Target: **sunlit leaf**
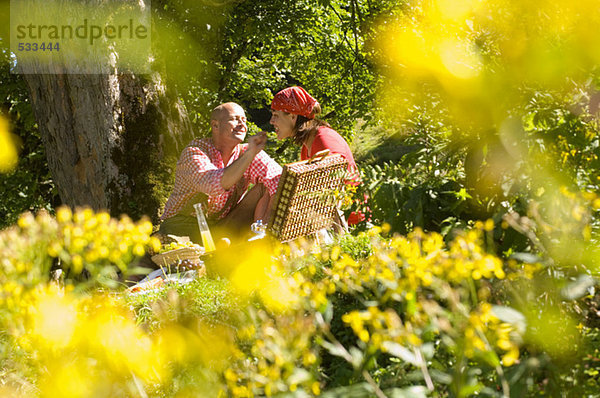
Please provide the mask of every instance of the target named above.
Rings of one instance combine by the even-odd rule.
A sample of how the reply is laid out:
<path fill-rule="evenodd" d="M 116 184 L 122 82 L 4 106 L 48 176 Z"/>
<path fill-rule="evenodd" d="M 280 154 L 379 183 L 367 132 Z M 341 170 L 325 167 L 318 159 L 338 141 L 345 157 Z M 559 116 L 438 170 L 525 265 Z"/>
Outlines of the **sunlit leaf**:
<path fill-rule="evenodd" d="M 575 300 L 584 296 L 589 293 L 589 289 L 596 285 L 596 280 L 588 274 L 583 274 L 578 276 L 576 280 L 571 282 L 562 289 L 561 293 L 565 299 L 570 300 Z"/>
<path fill-rule="evenodd" d="M 387 352 L 415 366 L 420 366 L 421 361 L 419 361 L 413 352 L 401 345 L 390 341 L 383 342 L 383 346 Z"/>
<path fill-rule="evenodd" d="M 501 306 L 497 305 L 492 307 L 492 311 L 495 316 L 499 319 L 516 327 L 518 332 L 522 334 L 525 332 L 527 325 L 527 321 L 525 316 L 520 312 L 512 308 L 505 306 Z"/>

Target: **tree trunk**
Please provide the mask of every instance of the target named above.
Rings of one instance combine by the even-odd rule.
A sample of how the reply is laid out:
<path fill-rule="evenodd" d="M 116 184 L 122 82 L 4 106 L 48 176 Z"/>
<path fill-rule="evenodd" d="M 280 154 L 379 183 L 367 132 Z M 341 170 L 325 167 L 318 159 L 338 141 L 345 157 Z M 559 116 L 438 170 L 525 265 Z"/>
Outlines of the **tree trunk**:
<path fill-rule="evenodd" d="M 173 168 L 180 151 L 192 137 L 192 128 L 184 108 L 175 96 L 169 95 L 158 74 L 141 76 L 132 74 L 120 74 L 108 75 L 31 74 L 24 76 L 30 91 L 33 109 L 46 149 L 48 164 L 63 203 L 72 206 L 89 206 L 95 209 L 108 209 L 113 216 L 125 213 L 135 218 L 147 214 L 155 222 L 172 184 Z"/>

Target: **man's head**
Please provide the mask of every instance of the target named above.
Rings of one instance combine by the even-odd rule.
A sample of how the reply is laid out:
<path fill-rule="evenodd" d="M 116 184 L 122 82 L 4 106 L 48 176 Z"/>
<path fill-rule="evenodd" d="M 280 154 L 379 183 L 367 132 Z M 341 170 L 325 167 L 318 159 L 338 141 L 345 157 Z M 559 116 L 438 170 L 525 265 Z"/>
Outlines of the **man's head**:
<path fill-rule="evenodd" d="M 232 146 L 241 143 L 245 138 L 247 129 L 245 112 L 241 106 L 233 102 L 229 102 L 220 105 L 213 109 L 210 122 L 212 135 L 214 144 L 218 147 L 227 146 Z"/>

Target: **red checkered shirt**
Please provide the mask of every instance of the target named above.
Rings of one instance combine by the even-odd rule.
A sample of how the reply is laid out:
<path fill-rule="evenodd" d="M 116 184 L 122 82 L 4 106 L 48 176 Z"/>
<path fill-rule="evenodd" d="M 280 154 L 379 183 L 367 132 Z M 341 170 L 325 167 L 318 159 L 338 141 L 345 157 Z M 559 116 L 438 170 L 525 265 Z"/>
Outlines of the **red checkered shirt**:
<path fill-rule="evenodd" d="M 235 187 L 226 190 L 222 187 L 221 182 L 225 166 L 221 154 L 214 146 L 210 138 L 194 139 L 183 151 L 177 163 L 174 188 L 165 206 L 161 219 L 164 220 L 177 214 L 193 196 L 200 192 L 205 193 L 208 197 L 207 207 L 203 209 L 206 216 L 209 217 L 221 211 L 234 191 Z M 270 195 L 275 195 L 282 170 L 281 166 L 262 150 L 256 156 L 243 175 L 246 190 L 250 182 L 254 184 L 261 183 L 266 187 Z M 235 147 L 228 165 L 240 157 L 247 148 L 248 144 L 240 144 Z M 219 217 L 223 218 L 229 211 L 225 211 Z"/>

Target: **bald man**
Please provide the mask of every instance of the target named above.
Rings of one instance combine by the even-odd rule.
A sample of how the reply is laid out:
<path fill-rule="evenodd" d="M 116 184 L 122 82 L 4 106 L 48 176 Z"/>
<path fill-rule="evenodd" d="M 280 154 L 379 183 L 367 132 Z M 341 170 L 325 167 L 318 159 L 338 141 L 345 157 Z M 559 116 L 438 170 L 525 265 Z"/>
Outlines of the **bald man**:
<path fill-rule="evenodd" d="M 239 238 L 249 233 L 252 222 L 259 220 L 266 221 L 282 170 L 280 166 L 263 151 L 267 140 L 266 133 L 262 132 L 249 138 L 247 144 L 242 144 L 247 134 L 246 116 L 242 107 L 235 103 L 231 102 L 219 105 L 212 111 L 210 124 L 211 138 L 193 140 L 183 151 L 177 164 L 174 189 L 167 202 L 161 220 L 160 233 L 181 236 L 189 236 L 193 242 L 202 243 L 193 207 L 194 203 L 201 203 L 210 226 L 218 235 Z M 252 189 L 248 190 L 249 184 L 254 184 Z"/>

